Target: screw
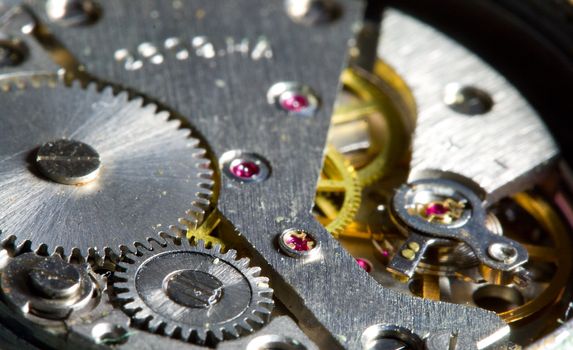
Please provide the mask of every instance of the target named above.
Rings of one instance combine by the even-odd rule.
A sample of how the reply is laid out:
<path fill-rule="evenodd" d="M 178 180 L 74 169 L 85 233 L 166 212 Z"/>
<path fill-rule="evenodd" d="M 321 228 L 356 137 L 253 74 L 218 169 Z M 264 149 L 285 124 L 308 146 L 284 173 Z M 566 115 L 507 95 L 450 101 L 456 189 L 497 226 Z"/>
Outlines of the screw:
<path fill-rule="evenodd" d="M 12 67 L 20 65 L 24 61 L 26 57 L 26 51 L 24 46 L 22 43 L 12 40 L 0 40 L 0 67 L 4 68 L 7 67 Z"/>
<path fill-rule="evenodd" d="M 59 256 L 50 256 L 40 262 L 29 271 L 29 278 L 31 283 L 35 290 L 45 297 L 52 299 L 61 299 L 68 298 L 76 294 L 80 290 L 81 275 L 79 270 L 73 265 L 63 261 Z"/>
<path fill-rule="evenodd" d="M 266 180 L 270 174 L 270 167 L 267 161 L 257 154 L 251 153 L 246 153 L 239 151 L 228 151 L 221 158 L 221 164 L 223 164 L 223 172 L 229 177 L 242 183 L 247 183 L 260 182 Z"/>
<path fill-rule="evenodd" d="M 491 258 L 497 261 L 502 262 L 505 264 L 511 264 L 517 259 L 518 255 L 517 249 L 507 244 L 503 243 L 492 243 L 488 248 L 488 253 Z"/>
<path fill-rule="evenodd" d="M 101 164 L 99 154 L 90 146 L 84 143 L 73 140 L 62 139 L 46 143 L 39 148 L 36 158 L 36 163 L 43 174 L 50 179 L 61 184 L 74 185 L 87 183 L 94 180 L 98 175 Z"/>
<path fill-rule="evenodd" d="M 298 258 L 310 256 L 318 251 L 320 243 L 311 234 L 303 230 L 293 229 L 288 229 L 279 236 L 279 245 L 283 252 L 292 257 Z"/>
<path fill-rule="evenodd" d="M 211 274 L 195 270 L 182 270 L 171 274 L 166 277 L 164 283 L 164 288 L 167 295 L 172 301 L 184 306 L 194 308 L 208 308 L 218 302 L 222 296 L 223 292 L 223 283 Z"/>
<path fill-rule="evenodd" d="M 267 98 L 268 102 L 287 112 L 292 115 L 306 117 L 313 116 L 319 108 L 319 100 L 317 96 L 310 87 L 294 82 L 280 82 L 273 85 L 269 90 L 267 94 Z"/>

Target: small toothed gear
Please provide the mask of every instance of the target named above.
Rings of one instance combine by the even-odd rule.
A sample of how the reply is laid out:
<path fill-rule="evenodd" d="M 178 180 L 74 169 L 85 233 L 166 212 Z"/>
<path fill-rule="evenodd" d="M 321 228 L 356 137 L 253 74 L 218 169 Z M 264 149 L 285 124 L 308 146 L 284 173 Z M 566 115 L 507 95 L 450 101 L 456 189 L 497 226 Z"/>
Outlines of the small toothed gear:
<path fill-rule="evenodd" d="M 337 238 L 343 233 L 345 229 L 353 220 L 358 210 L 361 200 L 361 188 L 357 174 L 353 167 L 349 163 L 334 147 L 329 147 L 326 155 L 322 172 L 322 176 L 317 187 L 317 195 L 315 199 L 315 206 L 322 212 L 318 216 L 319 221 L 323 223 L 325 227 L 333 236 Z M 343 193 L 344 197 L 341 204 L 336 206 L 327 195 L 338 195 Z"/>
<path fill-rule="evenodd" d="M 63 249 L 64 255 L 105 256 L 124 247 L 134 249 L 133 243 L 169 230 L 174 230 L 181 234 L 201 218 L 210 202 L 213 173 L 198 140 L 190 136 L 190 130 L 182 128 L 179 121 L 170 119 L 169 112 L 159 111 L 155 104 L 145 104 L 142 98 L 129 98 L 127 92 L 113 93 L 111 86 L 99 91 L 94 83 L 83 89 L 78 82 L 68 86 L 54 80 L 40 81 L 36 79 L 21 81 L 8 87 L 6 92 L 0 93 L 0 165 L 0 199 L 2 206 L 0 213 L 0 239 L 19 245 L 26 241 L 31 242 L 32 249 L 45 248 L 50 252 Z"/>
<path fill-rule="evenodd" d="M 141 254 L 137 255 L 128 254 L 127 258 L 132 261 L 118 264 L 119 268 L 114 277 L 113 288 L 117 299 L 122 305 L 122 309 L 131 317 L 135 324 L 152 332 L 159 333 L 203 345 L 213 345 L 222 340 L 231 339 L 250 333 L 259 328 L 268 321 L 273 305 L 272 295 L 273 291 L 268 285 L 268 278 L 259 276 L 261 269 L 257 267 L 249 267 L 249 258 L 242 258 L 237 260 L 236 251 L 232 250 L 222 253 L 218 245 L 210 249 L 205 248 L 205 242 L 201 241 L 194 247 L 186 240 L 182 240 L 181 245 L 177 245 L 173 240 L 167 239 L 165 245 L 150 240 L 151 250 L 141 249 Z"/>

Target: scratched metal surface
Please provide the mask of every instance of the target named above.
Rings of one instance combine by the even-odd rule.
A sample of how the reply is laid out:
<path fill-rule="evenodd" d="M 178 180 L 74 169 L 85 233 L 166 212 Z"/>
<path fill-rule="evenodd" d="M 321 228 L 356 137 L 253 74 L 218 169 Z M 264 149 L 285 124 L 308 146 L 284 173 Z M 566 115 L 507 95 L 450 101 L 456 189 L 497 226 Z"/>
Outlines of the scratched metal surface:
<path fill-rule="evenodd" d="M 94 76 L 132 88 L 166 105 L 187 118 L 202 135 L 217 158 L 228 150 L 238 149 L 261 154 L 271 163 L 272 173 L 268 180 L 259 184 L 242 185 L 222 177 L 218 207 L 249 243 L 255 255 L 265 261 L 265 267 L 272 272 L 276 295 L 303 324 L 313 340 L 327 348 L 360 348 L 360 336 L 367 327 L 378 323 L 398 325 L 412 329 L 422 336 L 442 336 L 456 331 L 459 335 L 458 343 L 470 349 L 507 335 L 508 329 L 495 314 L 478 309 L 408 297 L 383 288 L 358 267 L 353 260 L 310 214 L 316 183 L 320 170 L 332 106 L 337 90 L 339 73 L 344 64 L 348 41 L 353 35 L 352 28 L 359 18 L 361 7 L 357 1 L 344 1 L 344 15 L 332 24 L 310 27 L 293 24 L 285 14 L 282 1 L 257 0 L 247 1 L 226 0 L 178 1 L 138 1 L 135 7 L 133 1 L 103 1 L 104 15 L 94 26 L 67 28 L 49 25 L 54 34 Z M 266 103 L 266 90 L 277 81 L 299 81 L 312 87 L 320 96 L 323 106 L 314 118 L 290 117 Z M 293 260 L 277 250 L 275 238 L 281 231 L 292 227 L 312 231 L 322 243 L 322 255 L 313 261 Z M 184 51 L 164 49 L 165 39 L 179 37 L 190 54 L 186 60 Z M 161 51 L 161 56 L 142 57 L 154 50 L 137 50 L 141 43 L 150 43 Z M 42 1 L 30 2 L 42 21 L 46 21 Z M 207 41 L 193 49 L 192 38 L 207 35 Z"/>
<path fill-rule="evenodd" d="M 551 136 L 539 116 L 514 86 L 477 56 L 450 38 L 416 19 L 397 11 L 388 11 L 383 22 L 383 33 L 378 52 L 406 81 L 415 96 L 419 111 L 413 146 L 411 179 L 419 178 L 429 171 L 451 172 L 465 176 L 480 186 L 486 193 L 486 199 L 491 203 L 505 196 L 531 186 L 541 173 L 557 158 L 559 151 Z M 444 103 L 444 88 L 451 83 L 457 83 L 463 86 L 475 86 L 489 93 L 494 101 L 493 109 L 484 115 L 468 116 L 456 113 Z"/>

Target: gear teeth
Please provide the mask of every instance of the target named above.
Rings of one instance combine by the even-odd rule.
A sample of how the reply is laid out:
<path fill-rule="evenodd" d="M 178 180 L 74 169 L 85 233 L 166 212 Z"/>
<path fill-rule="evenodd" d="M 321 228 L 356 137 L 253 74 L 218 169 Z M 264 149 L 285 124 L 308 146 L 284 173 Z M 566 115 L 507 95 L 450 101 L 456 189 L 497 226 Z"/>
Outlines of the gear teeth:
<path fill-rule="evenodd" d="M 192 230 L 196 229 L 199 225 L 201 216 L 199 213 L 194 213 L 197 214 L 197 217 L 181 218 L 178 219 L 179 224 Z"/>
<path fill-rule="evenodd" d="M 216 244 L 211 247 L 212 252 L 216 254 L 221 254 L 222 252 L 222 248 L 220 244 Z M 208 243 L 202 240 L 201 241 L 202 243 L 206 245 Z"/>
<path fill-rule="evenodd" d="M 241 335 L 241 333 L 236 325 L 231 325 L 231 326 L 226 328 L 225 331 L 229 336 L 229 338 L 233 339 L 234 338 L 239 338 Z"/>
<path fill-rule="evenodd" d="M 94 94 L 98 93 L 98 87 L 97 83 L 91 82 L 89 82 L 85 88 L 85 89 L 88 93 L 92 93 Z M 81 84 L 80 82 L 80 86 L 81 88 Z"/>
<path fill-rule="evenodd" d="M 237 264 L 244 268 L 248 268 L 249 267 L 250 259 L 245 257 L 240 259 L 237 262 Z"/>
<path fill-rule="evenodd" d="M 205 250 L 206 248 L 206 242 L 203 240 L 198 240 L 196 243 L 197 248 L 200 250 Z"/>
<path fill-rule="evenodd" d="M 182 124 L 180 120 L 176 119 L 171 119 L 167 121 L 167 124 L 171 129 L 176 130 L 180 129 L 182 126 Z"/>
<path fill-rule="evenodd" d="M 248 333 L 251 333 L 255 331 L 254 327 L 249 324 L 246 319 L 242 319 L 238 324 L 239 327 Z"/>
<path fill-rule="evenodd" d="M 269 309 L 258 306 L 256 307 L 255 308 L 255 312 L 260 313 L 258 314 L 262 315 L 266 322 L 270 318 L 271 312 Z"/>
<path fill-rule="evenodd" d="M 171 116 L 169 112 L 165 111 L 159 111 L 156 113 L 156 117 L 165 121 L 168 121 Z M 198 144 L 199 142 L 199 141 L 195 139 L 192 139 L 194 143 L 196 141 Z"/>
<path fill-rule="evenodd" d="M 255 323 L 256 325 L 261 326 L 265 324 L 265 320 L 255 313 L 254 312 L 249 316 L 249 320 Z"/>
<path fill-rule="evenodd" d="M 118 294 L 122 293 L 121 292 L 121 291 L 125 291 L 129 290 L 129 283 L 125 282 L 114 282 L 115 287 L 119 290 L 117 293 Z M 115 277 L 118 278 L 120 277 L 116 275 Z"/>
<path fill-rule="evenodd" d="M 261 272 L 261 268 L 259 267 L 250 267 L 247 271 L 251 276 L 255 277 L 259 276 Z"/>
<path fill-rule="evenodd" d="M 185 237 L 187 231 L 186 230 L 174 225 L 170 225 L 172 226 L 169 226 L 169 231 L 176 235 L 174 236 L 181 237 Z"/>
<path fill-rule="evenodd" d="M 233 249 L 230 249 L 226 252 L 225 257 L 225 258 L 231 260 L 235 260 L 237 256 L 237 251 Z"/>
<path fill-rule="evenodd" d="M 164 334 L 168 336 L 173 337 L 176 333 L 180 331 L 180 327 L 176 325 L 171 325 L 167 324 L 164 329 Z"/>
<path fill-rule="evenodd" d="M 38 247 L 35 251 L 36 254 L 41 256 L 45 256 L 49 255 L 48 250 L 48 249 L 47 245 L 43 244 L 42 244 L 38 246 Z"/>
<path fill-rule="evenodd" d="M 159 235 L 158 234 L 161 244 L 162 247 L 167 247 L 171 243 L 173 243 L 177 245 L 184 245 L 184 242 L 180 240 L 180 236 L 176 235 L 172 235 L 167 232 L 160 232 Z"/>
<path fill-rule="evenodd" d="M 205 344 L 207 340 L 207 331 L 203 328 L 199 328 L 192 332 L 191 333 L 191 337 L 189 338 L 193 339 L 191 340 L 199 344 Z"/>
<path fill-rule="evenodd" d="M 224 339 L 223 329 L 216 327 L 212 329 L 211 329 L 209 333 L 210 338 L 214 338 L 213 339 L 209 339 L 211 343 L 214 343 L 220 340 Z"/>
<path fill-rule="evenodd" d="M 269 281 L 270 280 L 266 277 L 262 276 L 259 277 L 259 276 L 254 280 L 256 281 L 258 285 L 268 285 Z"/>
<path fill-rule="evenodd" d="M 274 301 L 272 299 L 260 296 L 262 297 L 259 299 L 259 303 L 261 304 L 265 304 L 270 306 L 273 305 L 274 305 Z"/>
<path fill-rule="evenodd" d="M 258 277 L 261 268 L 255 267 L 249 267 L 249 258 L 236 259 L 238 253 L 234 250 L 229 250 L 223 253 L 220 245 L 214 244 L 209 248 L 207 242 L 199 239 L 194 246 L 186 239 L 177 239 L 165 234 L 158 240 L 148 240 L 150 244 L 157 244 L 163 240 L 166 244 L 160 244 L 151 250 L 142 250 L 141 254 L 134 256 L 131 263 L 122 262 L 120 266 L 126 270 L 115 273 L 111 283 L 118 300 L 122 305 L 122 309 L 131 317 L 133 325 L 138 325 L 150 331 L 189 341 L 197 344 L 211 346 L 225 339 L 230 339 L 238 337 L 243 334 L 248 334 L 261 327 L 270 317 L 274 303 L 272 299 L 272 290 L 268 286 L 268 279 L 264 277 Z M 192 319 L 181 320 L 172 318 L 171 309 L 166 315 L 145 303 L 139 293 L 134 273 L 138 271 L 146 271 L 141 269 L 144 264 L 153 263 L 153 257 L 160 255 L 165 258 L 167 252 L 188 251 L 211 257 L 205 262 L 219 259 L 235 267 L 242 276 L 250 285 L 251 300 L 242 313 L 228 320 L 217 323 L 194 324 Z M 183 267 L 169 263 L 169 267 L 175 270 Z"/>
<path fill-rule="evenodd" d="M 336 239 L 340 235 L 353 220 L 360 206 L 361 201 L 362 189 L 359 177 L 356 171 L 348 161 L 334 147 L 330 146 L 327 151 L 322 173 L 328 178 L 335 176 L 339 176 L 344 184 L 344 199 L 341 207 L 338 211 L 337 216 L 324 226 Z M 332 211 L 336 209 L 334 205 L 330 203 L 328 196 L 331 192 L 321 191 L 319 186 L 315 202 L 316 207 L 320 208 L 326 206 Z"/>
<path fill-rule="evenodd" d="M 206 208 L 211 204 L 210 199 L 214 193 L 210 190 L 214 184 L 213 176 L 214 172 L 209 168 L 211 162 L 205 158 L 206 151 L 201 148 L 201 142 L 192 136 L 193 132 L 188 127 L 182 128 L 180 119 L 171 119 L 170 113 L 159 109 L 155 103 L 148 103 L 142 98 L 134 95 L 127 91 L 108 84 L 101 84 L 93 81 L 89 82 L 73 79 L 67 84 L 55 74 L 26 77 L 8 78 L 0 82 L 0 91 L 19 93 L 27 89 L 38 89 L 43 87 L 82 90 L 86 95 L 88 99 L 94 97 L 112 99 L 117 102 L 127 104 L 131 107 L 139 107 L 147 113 L 152 114 L 154 119 L 164 121 L 170 129 L 174 129 L 177 133 L 178 137 L 187 139 L 190 153 L 198 160 L 192 164 L 202 170 L 196 174 L 201 180 L 197 185 L 197 199 L 192 202 L 192 216 L 190 220 L 191 226 L 198 225 L 202 219 Z M 134 254 L 142 254 L 143 246 L 136 246 L 132 244 L 120 245 L 108 247 L 104 246 L 98 246 L 98 250 L 88 247 L 55 246 L 50 243 L 44 245 L 40 242 L 29 242 L 24 238 L 20 240 L 14 234 L 1 240 L 3 245 L 11 246 L 15 250 L 30 250 L 46 255 L 54 252 L 69 261 L 80 262 L 88 262 L 92 266 L 104 266 L 106 261 L 114 263 L 120 260 L 121 255 Z M 177 235 L 184 235 L 185 230 L 180 228 Z"/>
<path fill-rule="evenodd" d="M 163 322 L 160 320 L 152 318 L 148 323 L 147 328 L 152 332 L 157 333 L 162 325 L 163 327 Z"/>
<path fill-rule="evenodd" d="M 125 311 L 132 312 L 137 312 L 142 309 L 138 301 L 136 300 L 129 300 L 133 298 L 124 298 L 126 299 L 121 299 L 119 300 L 126 301 L 127 301 L 122 307 Z"/>

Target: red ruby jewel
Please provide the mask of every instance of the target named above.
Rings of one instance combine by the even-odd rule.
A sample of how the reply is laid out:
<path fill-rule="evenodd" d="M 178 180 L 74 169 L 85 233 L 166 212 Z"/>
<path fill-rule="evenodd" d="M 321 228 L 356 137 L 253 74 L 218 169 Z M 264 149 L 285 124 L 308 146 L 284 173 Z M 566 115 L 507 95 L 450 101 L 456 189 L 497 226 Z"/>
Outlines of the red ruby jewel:
<path fill-rule="evenodd" d="M 232 164 L 230 170 L 232 174 L 239 178 L 244 179 L 250 179 L 256 176 L 260 173 L 260 167 L 254 162 L 242 160 L 236 164 Z"/>
<path fill-rule="evenodd" d="M 427 217 L 434 216 L 439 216 L 447 214 L 450 210 L 442 204 L 440 203 L 431 203 L 429 204 L 428 204 L 425 210 L 425 214 Z"/>
<path fill-rule="evenodd" d="M 359 266 L 367 272 L 370 273 L 372 269 L 372 265 L 371 264 L 368 260 L 361 258 L 357 258 L 355 259 Z"/>
<path fill-rule="evenodd" d="M 312 249 L 314 245 L 315 244 L 308 244 L 311 243 L 315 243 L 312 239 L 305 235 L 291 235 L 286 239 L 285 243 L 291 247 L 293 249 L 297 251 L 308 251 Z"/>
<path fill-rule="evenodd" d="M 303 110 L 309 106 L 309 102 L 307 98 L 305 96 L 297 94 L 293 94 L 281 100 L 281 106 L 286 110 L 292 112 L 299 112 Z"/>

